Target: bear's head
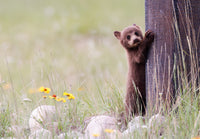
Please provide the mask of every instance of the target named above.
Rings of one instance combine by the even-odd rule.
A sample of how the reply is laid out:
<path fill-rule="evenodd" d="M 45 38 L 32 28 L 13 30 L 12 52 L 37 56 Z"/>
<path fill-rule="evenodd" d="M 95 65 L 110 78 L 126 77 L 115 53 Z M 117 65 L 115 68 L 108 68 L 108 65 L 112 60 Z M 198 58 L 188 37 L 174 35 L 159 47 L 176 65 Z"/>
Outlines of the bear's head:
<path fill-rule="evenodd" d="M 143 39 L 142 31 L 141 31 L 140 27 L 134 24 L 132 25 L 134 26 L 131 26 L 127 27 L 120 32 L 121 31 L 115 31 L 114 34 L 117 39 L 121 41 L 120 42 L 122 45 L 123 46 L 127 49 L 130 49 L 137 48 L 142 41 Z"/>

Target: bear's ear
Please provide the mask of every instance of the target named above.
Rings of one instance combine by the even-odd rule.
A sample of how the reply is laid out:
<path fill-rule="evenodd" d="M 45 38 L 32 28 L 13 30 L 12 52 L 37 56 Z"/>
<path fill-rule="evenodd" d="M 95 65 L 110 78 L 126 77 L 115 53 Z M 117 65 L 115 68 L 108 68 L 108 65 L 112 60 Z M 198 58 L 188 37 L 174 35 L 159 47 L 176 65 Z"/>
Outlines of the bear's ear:
<path fill-rule="evenodd" d="M 141 28 L 135 24 L 135 26 L 137 29 L 141 30 Z"/>
<path fill-rule="evenodd" d="M 115 31 L 114 34 L 117 39 L 120 40 L 121 34 L 121 32 L 117 31 Z"/>

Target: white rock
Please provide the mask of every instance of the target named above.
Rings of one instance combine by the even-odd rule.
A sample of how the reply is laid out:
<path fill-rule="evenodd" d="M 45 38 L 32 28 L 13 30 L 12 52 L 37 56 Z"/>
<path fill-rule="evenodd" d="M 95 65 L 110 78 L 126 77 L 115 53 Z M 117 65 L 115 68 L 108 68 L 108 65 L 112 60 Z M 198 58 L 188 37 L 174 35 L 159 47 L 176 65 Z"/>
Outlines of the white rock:
<path fill-rule="evenodd" d="M 117 137 L 117 136 L 121 136 L 121 134 L 118 130 L 118 128 L 116 124 L 117 124 L 117 120 L 113 117 L 101 115 L 102 116 L 95 116 L 91 118 L 91 120 L 88 125 L 85 131 L 85 138 L 91 139 L 104 138 L 109 138 L 113 139 Z M 107 133 L 106 134 L 105 129 L 109 129 L 113 130 L 112 133 Z M 96 138 L 95 136 L 96 134 Z"/>
<path fill-rule="evenodd" d="M 52 139 L 53 137 L 52 138 L 52 133 L 49 131 L 45 129 L 42 128 L 32 133 L 29 137 L 29 139 Z"/>
<path fill-rule="evenodd" d="M 57 127 L 58 125 L 56 121 L 56 111 L 55 106 L 47 105 L 44 105 L 40 106 L 33 110 L 30 117 L 29 122 L 29 127 L 31 131 L 31 133 L 33 133 L 38 130 L 44 128 L 48 129 L 53 132 L 57 131 Z"/>
<path fill-rule="evenodd" d="M 24 98 L 23 101 L 26 102 L 32 102 L 32 100 L 28 98 Z"/>
<path fill-rule="evenodd" d="M 56 137 L 59 139 L 63 139 L 68 138 L 72 139 L 70 138 L 77 139 L 84 139 L 83 134 L 79 132 L 73 131 L 70 132 L 66 134 L 67 133 L 62 133 L 58 136 Z"/>
<path fill-rule="evenodd" d="M 149 128 L 150 133 L 161 135 L 164 133 L 164 129 L 166 122 L 166 121 L 165 117 L 160 114 L 155 114 L 157 115 L 153 115 L 149 120 L 148 128 Z"/>
<path fill-rule="evenodd" d="M 146 131 L 147 127 L 144 123 L 144 118 L 141 116 L 137 116 L 139 117 L 136 117 L 129 122 L 128 125 L 127 129 L 123 132 L 123 136 L 126 136 L 134 132 L 136 132 L 143 133 L 141 132 Z"/>
<path fill-rule="evenodd" d="M 66 134 L 65 133 L 61 133 L 57 138 L 58 139 L 65 139 Z"/>

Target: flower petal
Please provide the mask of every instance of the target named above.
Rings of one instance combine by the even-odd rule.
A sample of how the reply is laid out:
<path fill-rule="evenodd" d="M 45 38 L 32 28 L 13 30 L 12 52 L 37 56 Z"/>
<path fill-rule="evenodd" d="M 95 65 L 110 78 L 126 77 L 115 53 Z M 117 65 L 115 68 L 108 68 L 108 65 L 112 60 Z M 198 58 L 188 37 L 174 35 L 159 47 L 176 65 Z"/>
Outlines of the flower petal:
<path fill-rule="evenodd" d="M 110 129 L 105 129 L 104 131 L 108 133 L 111 133 L 115 131 L 111 129 Z"/>
<path fill-rule="evenodd" d="M 43 86 L 39 88 L 39 90 L 40 92 L 44 92 L 44 87 Z"/>
<path fill-rule="evenodd" d="M 101 134 L 92 134 L 92 136 L 97 137 L 101 136 L 99 135 Z"/>

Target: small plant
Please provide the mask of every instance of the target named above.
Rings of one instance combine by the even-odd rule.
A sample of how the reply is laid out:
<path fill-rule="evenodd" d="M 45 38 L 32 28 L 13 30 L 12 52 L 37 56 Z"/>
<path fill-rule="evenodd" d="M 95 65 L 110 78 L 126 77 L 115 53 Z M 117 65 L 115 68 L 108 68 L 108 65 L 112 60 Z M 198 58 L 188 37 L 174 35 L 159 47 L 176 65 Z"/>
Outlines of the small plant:
<path fill-rule="evenodd" d="M 8 129 L 11 125 L 10 113 L 9 106 L 5 107 L 7 108 L 1 108 L 0 113 L 0 137 L 3 137 L 10 136 L 11 133 L 9 133 Z"/>

